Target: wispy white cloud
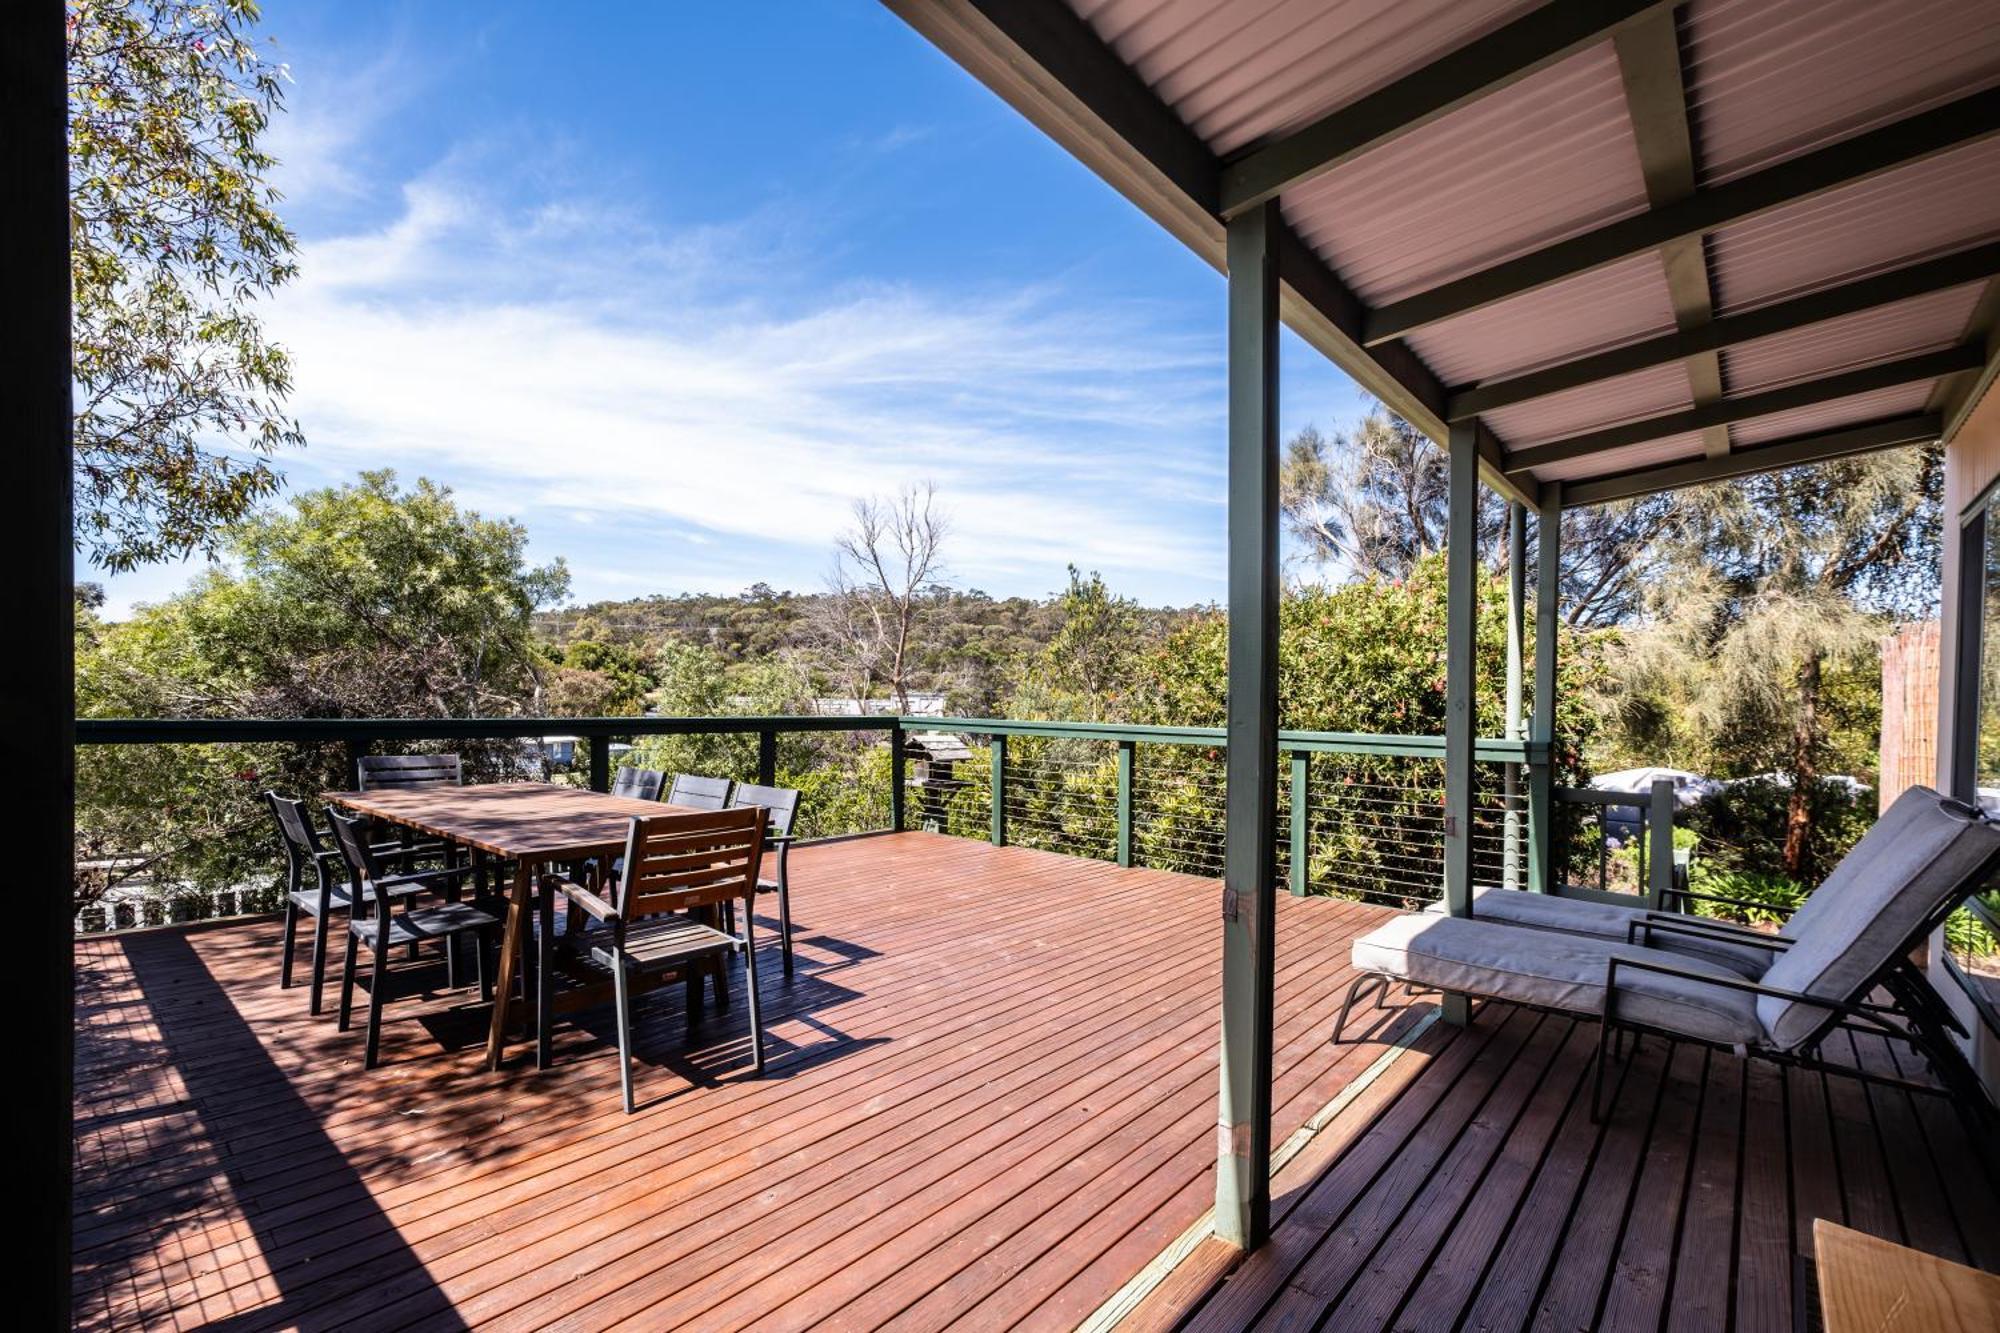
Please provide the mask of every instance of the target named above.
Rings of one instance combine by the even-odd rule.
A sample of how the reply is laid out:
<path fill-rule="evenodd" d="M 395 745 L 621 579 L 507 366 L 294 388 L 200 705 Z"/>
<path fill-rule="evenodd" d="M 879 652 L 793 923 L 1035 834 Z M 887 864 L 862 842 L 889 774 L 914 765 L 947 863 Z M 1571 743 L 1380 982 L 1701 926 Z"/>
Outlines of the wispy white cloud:
<path fill-rule="evenodd" d="M 402 187 L 400 206 L 386 223 L 306 243 L 300 280 L 272 303 L 268 321 L 295 358 L 295 410 L 307 429 L 314 472 L 391 465 L 453 483 L 488 508 L 518 513 L 551 551 L 570 546 L 581 593 L 738 587 L 755 578 L 810 586 L 856 498 L 934 479 L 955 512 L 952 564 L 963 581 L 1001 591 L 1045 591 L 1071 560 L 1154 596 L 1209 597 L 1219 591 L 1221 526 L 1219 339 L 1186 334 L 1145 304 L 1103 305 L 1071 300 L 1062 288 L 927 290 L 903 283 L 827 282 L 811 263 L 810 221 L 765 215 L 736 224 L 668 229 L 590 196 L 551 197 L 496 188 L 493 169 L 508 146 L 465 148 Z M 599 533 L 658 534 L 655 541 L 597 543 Z"/>

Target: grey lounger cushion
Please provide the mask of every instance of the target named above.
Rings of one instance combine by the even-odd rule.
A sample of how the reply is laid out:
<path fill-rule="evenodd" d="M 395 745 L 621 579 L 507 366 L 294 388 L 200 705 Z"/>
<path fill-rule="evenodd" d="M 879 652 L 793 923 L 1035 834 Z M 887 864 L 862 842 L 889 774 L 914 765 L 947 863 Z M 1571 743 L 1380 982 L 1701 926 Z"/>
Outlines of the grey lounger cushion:
<path fill-rule="evenodd" d="M 1649 960 L 1727 980 L 1741 980 L 1735 972 L 1697 959 L 1585 936 L 1418 912 L 1397 918 L 1354 940 L 1350 956 L 1356 969 L 1384 974 L 1425 986 L 1601 1017 L 1607 964 L 1613 955 Z M 1620 975 L 1618 1017 L 1730 1046 L 1760 1043 L 1764 1035 L 1752 994 L 1672 976 L 1637 972 Z"/>
<path fill-rule="evenodd" d="M 1483 886 L 1474 889 L 1473 918 L 1523 927 L 1598 938 L 1620 944 L 1628 942 L 1628 925 L 1654 915 L 1645 909 L 1562 897 L 1552 894 Z M 1701 940 L 1685 935 L 1660 934 L 1649 940 L 1649 947 L 1722 966 L 1753 981 L 1761 977 L 1770 965 L 1774 951 L 1746 944 Z M 1426 910 L 1434 914 L 1445 914 L 1445 904 L 1439 903 Z M 1683 921 L 1698 925 L 1699 918 L 1679 917 Z"/>
<path fill-rule="evenodd" d="M 1913 788 L 1898 800 L 1789 923 L 1786 933 L 1796 942 L 1767 970 L 1762 983 L 1775 988 L 1840 1000 L 1863 998 L 1858 993 L 1935 911 L 1979 888 L 2000 858 L 2000 829 L 1927 788 Z M 1757 1007 L 1774 1047 L 1789 1051 L 1806 1041 L 1828 1012 L 1805 1002 L 1759 997 Z"/>

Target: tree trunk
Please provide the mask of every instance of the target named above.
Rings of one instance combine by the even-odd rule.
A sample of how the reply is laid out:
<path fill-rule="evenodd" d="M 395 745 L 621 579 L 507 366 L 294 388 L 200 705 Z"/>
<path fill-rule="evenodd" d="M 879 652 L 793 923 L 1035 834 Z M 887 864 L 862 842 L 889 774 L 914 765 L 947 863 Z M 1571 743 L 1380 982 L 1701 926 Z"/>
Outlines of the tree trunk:
<path fill-rule="evenodd" d="M 1822 663 L 1819 654 L 1812 654 L 1801 666 L 1798 675 L 1799 702 L 1792 735 L 1791 781 L 1783 859 L 1786 875 L 1803 882 L 1814 869 L 1808 862 L 1812 827 L 1811 797 L 1818 781 L 1817 764 L 1818 737 L 1817 698 L 1821 687 Z"/>

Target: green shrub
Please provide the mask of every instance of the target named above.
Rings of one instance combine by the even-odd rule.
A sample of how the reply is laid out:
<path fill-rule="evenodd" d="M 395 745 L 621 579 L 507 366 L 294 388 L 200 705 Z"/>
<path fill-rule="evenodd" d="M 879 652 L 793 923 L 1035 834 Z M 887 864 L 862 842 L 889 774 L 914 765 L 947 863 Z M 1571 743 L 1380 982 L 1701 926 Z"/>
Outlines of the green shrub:
<path fill-rule="evenodd" d="M 1696 915 L 1755 925 L 1780 925 L 1804 902 L 1809 892 L 1803 885 L 1783 875 L 1764 871 L 1739 870 L 1698 859 L 1690 870 L 1690 889 L 1697 894 L 1711 894 L 1758 904 L 1768 904 L 1768 908 L 1694 899 Z"/>
<path fill-rule="evenodd" d="M 1772 875 L 1784 874 L 1784 849 L 1791 792 L 1788 786 L 1772 779 L 1760 778 L 1737 782 L 1721 788 L 1684 813 L 1681 821 L 1699 837 L 1703 856 L 1729 869 Z M 1813 818 L 1813 832 L 1805 851 L 1802 878 L 1812 883 L 1833 868 L 1875 821 L 1875 800 L 1872 792 L 1855 793 L 1845 784 L 1822 780 L 1809 789 L 1808 802 Z"/>

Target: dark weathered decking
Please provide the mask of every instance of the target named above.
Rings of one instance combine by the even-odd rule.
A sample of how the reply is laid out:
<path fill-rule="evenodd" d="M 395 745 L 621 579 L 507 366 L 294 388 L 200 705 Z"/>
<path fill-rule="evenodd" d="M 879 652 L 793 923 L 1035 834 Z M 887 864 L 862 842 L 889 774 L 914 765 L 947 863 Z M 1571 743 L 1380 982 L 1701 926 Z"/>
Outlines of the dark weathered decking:
<path fill-rule="evenodd" d="M 1615 1111 L 1601 1130 L 1587 1119 L 1596 1026 L 1502 1006 L 1484 1007 L 1468 1030 L 1435 1025 L 1398 1064 L 1399 1075 L 1345 1112 L 1279 1180 L 1274 1241 L 1219 1281 L 1233 1256 L 1214 1242 L 1204 1246 L 1148 1302 L 1128 1327 L 1197 1329 L 1778 1330 L 1817 1326 L 1810 1266 L 1811 1219 L 1821 1216 L 1943 1256 L 2000 1272 L 2000 1201 L 1958 1118 L 1943 1100 L 1650 1039 L 1625 1069 Z M 1841 1037 L 1829 1056 L 1915 1077 L 1907 1048 Z"/>
<path fill-rule="evenodd" d="M 640 1114 L 621 1115 L 609 1022 L 560 1029 L 553 1068 L 536 1073 L 520 1045 L 504 1075 L 481 1071 L 481 1025 L 446 999 L 391 1005 L 380 1070 L 360 1069 L 361 1037 L 307 1017 L 304 990 L 278 991 L 275 922 L 80 940 L 75 1293 L 84 1327 L 310 1328 L 876 1326 L 1071 1327 L 1137 1273 L 1212 1202 L 1218 998 L 1218 899 L 1212 882 L 928 835 L 906 834 L 801 849 L 793 859 L 800 977 L 788 986 L 765 951 L 772 1063 L 762 1080 L 748 1077 L 741 988 L 727 1017 L 710 1016 L 687 1042 L 677 986 L 641 1003 Z M 1360 904 L 1284 900 L 1280 904 L 1278 1132 L 1293 1130 L 1381 1054 L 1382 1045 L 1330 1046 L 1326 1023 L 1347 980 L 1347 939 L 1384 915 Z"/>

